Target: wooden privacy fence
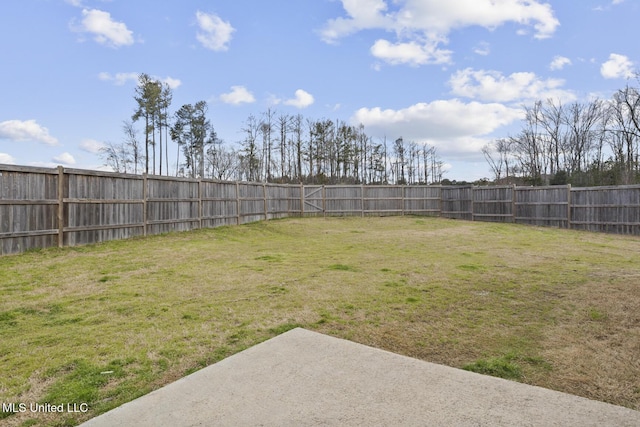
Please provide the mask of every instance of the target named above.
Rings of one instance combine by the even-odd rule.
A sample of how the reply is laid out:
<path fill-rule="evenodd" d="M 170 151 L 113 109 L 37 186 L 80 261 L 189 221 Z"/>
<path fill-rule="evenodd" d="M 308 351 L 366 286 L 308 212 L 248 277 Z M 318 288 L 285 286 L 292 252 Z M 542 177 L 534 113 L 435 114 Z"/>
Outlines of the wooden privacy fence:
<path fill-rule="evenodd" d="M 170 177 L 132 175 L 62 168 L 53 169 L 0 165 L 0 254 L 16 253 L 38 248 L 70 246 L 176 231 L 182 231 L 292 216 L 338 216 L 424 215 L 469 220 L 519 223 L 615 233 L 640 235 L 640 186 L 573 188 L 569 186 L 531 187 L 502 186 L 496 187 L 467 187 L 363 185 L 287 185 L 190 179 Z"/>

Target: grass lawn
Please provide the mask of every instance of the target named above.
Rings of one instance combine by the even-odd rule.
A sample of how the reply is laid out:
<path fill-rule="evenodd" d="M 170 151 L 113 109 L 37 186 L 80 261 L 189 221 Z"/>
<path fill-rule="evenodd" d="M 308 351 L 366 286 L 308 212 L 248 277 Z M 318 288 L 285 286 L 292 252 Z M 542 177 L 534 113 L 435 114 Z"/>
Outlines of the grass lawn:
<path fill-rule="evenodd" d="M 297 326 L 417 358 L 512 379 L 640 410 L 640 238 L 513 225 L 457 221 L 435 218 L 397 217 L 373 218 L 289 219 L 127 240 L 75 248 L 45 250 L 0 258 L 0 403 L 87 403 L 88 413 L 0 413 L 0 423 L 11 426 L 74 425 L 149 392 L 194 371 Z"/>

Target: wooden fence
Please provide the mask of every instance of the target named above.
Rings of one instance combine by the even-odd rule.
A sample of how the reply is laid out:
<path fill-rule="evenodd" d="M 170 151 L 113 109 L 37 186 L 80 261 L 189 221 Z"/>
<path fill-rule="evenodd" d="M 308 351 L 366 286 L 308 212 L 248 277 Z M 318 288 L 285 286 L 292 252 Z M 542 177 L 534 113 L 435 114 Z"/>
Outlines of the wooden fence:
<path fill-rule="evenodd" d="M 518 223 L 614 233 L 640 235 L 640 186 L 573 188 L 569 186 L 531 187 L 502 186 L 498 187 L 384 186 L 348 185 L 344 186 L 286 185 L 132 175 L 62 168 L 53 169 L 0 165 L 0 255 L 22 252 L 29 249 L 70 246 L 176 231 L 182 231 L 294 216 L 357 216 L 424 215 L 468 220 Z"/>

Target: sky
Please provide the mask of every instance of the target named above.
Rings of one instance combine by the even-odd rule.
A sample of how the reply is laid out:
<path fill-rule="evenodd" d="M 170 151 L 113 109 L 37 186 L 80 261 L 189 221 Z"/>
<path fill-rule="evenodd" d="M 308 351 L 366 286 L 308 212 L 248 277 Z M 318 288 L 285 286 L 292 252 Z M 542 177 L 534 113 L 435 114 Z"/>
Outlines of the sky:
<path fill-rule="evenodd" d="M 305 118 L 343 120 L 354 125 L 362 124 L 374 141 L 402 139 L 435 147 L 446 168 L 445 178 L 470 181 L 492 176 L 480 149 L 490 141 L 519 132 L 524 106 L 540 99 L 554 98 L 564 103 L 610 97 L 618 89 L 637 82 L 640 0 L 249 0 L 170 0 L 9 0 L 0 5 L 0 163 L 33 166 L 106 170 L 99 149 L 106 143 L 120 144 L 124 139 L 122 125 L 135 111 L 134 93 L 139 73 L 146 73 L 173 88 L 172 112 L 203 99 L 208 103 L 210 120 L 220 138 L 235 148 L 243 138 L 241 128 L 251 114 L 259 118 L 269 108 L 281 114 L 302 114 Z"/>

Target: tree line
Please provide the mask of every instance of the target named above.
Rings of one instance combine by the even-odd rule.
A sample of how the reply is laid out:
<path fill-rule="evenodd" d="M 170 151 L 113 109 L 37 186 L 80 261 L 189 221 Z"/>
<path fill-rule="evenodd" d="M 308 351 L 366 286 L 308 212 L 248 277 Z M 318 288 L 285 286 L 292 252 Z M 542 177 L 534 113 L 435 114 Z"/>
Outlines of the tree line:
<path fill-rule="evenodd" d="M 219 139 L 211 122 L 207 117 L 209 105 L 204 101 L 183 105 L 170 116 L 169 111 L 172 100 L 171 87 L 144 74 L 140 74 L 135 92 L 136 109 L 131 118 L 123 122 L 124 137 L 122 143 L 107 143 L 101 151 L 105 164 L 120 173 L 140 173 L 210 178 L 221 180 L 327 184 L 347 183 L 368 184 L 426 184 L 441 183 L 443 175 L 443 164 L 434 147 L 398 138 L 391 141 L 374 139 L 366 133 L 363 125 L 354 126 L 340 120 L 306 118 L 299 114 L 294 115 L 282 113 L 270 108 L 258 116 L 252 114 L 244 121 L 240 130 L 242 138 L 233 145 Z M 175 162 L 169 163 L 169 140 L 177 146 Z M 142 133 L 136 126 L 136 122 L 142 125 Z"/>
<path fill-rule="evenodd" d="M 514 182 L 519 180 L 532 185 L 569 184 L 581 186 L 620 185 L 640 183 L 640 89 L 627 85 L 622 89 L 617 90 L 610 100 L 596 99 L 585 102 L 573 102 L 566 104 L 554 99 L 540 100 L 524 107 L 525 115 L 522 128 L 516 135 L 495 140 L 483 147 L 483 152 L 497 182 Z"/>

